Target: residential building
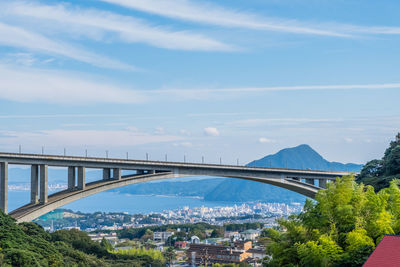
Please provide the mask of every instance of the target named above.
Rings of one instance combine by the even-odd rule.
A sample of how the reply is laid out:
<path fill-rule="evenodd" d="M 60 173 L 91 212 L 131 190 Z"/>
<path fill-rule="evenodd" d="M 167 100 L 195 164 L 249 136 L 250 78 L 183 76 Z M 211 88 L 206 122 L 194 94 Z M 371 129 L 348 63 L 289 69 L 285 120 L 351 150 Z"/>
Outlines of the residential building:
<path fill-rule="evenodd" d="M 173 232 L 154 232 L 153 236 L 153 240 L 156 241 L 160 241 L 164 242 L 175 233 Z"/>
<path fill-rule="evenodd" d="M 186 253 L 188 263 L 194 263 L 197 265 L 203 265 L 217 263 L 239 263 L 245 261 L 249 259 L 252 254 L 246 251 L 252 248 L 252 244 L 251 240 L 246 242 L 236 242 L 231 246 L 214 245 L 200 244 L 191 244 L 189 248 Z"/>

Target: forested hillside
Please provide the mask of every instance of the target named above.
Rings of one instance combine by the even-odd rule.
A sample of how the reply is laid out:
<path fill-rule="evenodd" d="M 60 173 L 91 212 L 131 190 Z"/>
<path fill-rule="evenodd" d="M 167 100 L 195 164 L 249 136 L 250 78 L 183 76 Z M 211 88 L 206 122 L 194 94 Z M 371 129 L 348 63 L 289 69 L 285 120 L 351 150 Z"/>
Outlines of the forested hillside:
<path fill-rule="evenodd" d="M 164 259 L 155 259 L 147 255 L 139 255 L 135 256 L 129 255 L 122 255 L 111 253 L 107 250 L 107 247 L 91 240 L 86 233 L 78 230 L 60 230 L 50 234 L 44 231 L 42 227 L 34 223 L 25 223 L 17 224 L 14 219 L 0 211 L 0 266 L 39 267 L 50 266 L 54 267 L 63 266 L 80 266 L 84 267 L 89 266 L 97 267 L 106 266 L 120 267 L 127 266 L 133 266 L 137 267 L 144 266 L 164 266 Z"/>
<path fill-rule="evenodd" d="M 359 176 L 357 178 L 357 182 L 366 184 L 367 185 L 371 185 L 378 191 L 389 186 L 391 180 L 396 178 L 400 178 L 400 133 L 398 133 L 394 141 L 391 142 L 389 146 L 386 150 L 382 159 L 378 160 L 376 159 L 368 162 L 361 171 Z"/>

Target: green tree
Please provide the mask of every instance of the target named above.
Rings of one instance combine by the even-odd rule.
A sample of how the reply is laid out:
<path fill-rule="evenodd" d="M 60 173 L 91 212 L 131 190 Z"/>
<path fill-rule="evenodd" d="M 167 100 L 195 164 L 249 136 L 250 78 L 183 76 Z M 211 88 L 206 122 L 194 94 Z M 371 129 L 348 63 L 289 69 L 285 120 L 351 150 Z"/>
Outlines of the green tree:
<path fill-rule="evenodd" d="M 169 265 L 170 267 L 172 263 L 176 258 L 176 254 L 175 251 L 173 247 L 168 247 L 164 253 L 164 257 L 167 261 Z"/>
<path fill-rule="evenodd" d="M 113 249 L 113 247 L 109 241 L 103 237 L 101 243 L 100 241 L 100 246 L 104 248 L 108 251 L 114 250 Z"/>
<path fill-rule="evenodd" d="M 263 231 L 263 236 L 270 239 L 270 244 L 266 245 L 269 256 L 263 262 L 264 266 L 295 266 L 299 264 L 303 266 L 361 266 L 385 234 L 400 234 L 399 220 L 400 216 L 400 191 L 397 180 L 391 180 L 390 186 L 376 193 L 372 187 L 361 184 L 357 184 L 352 176 L 345 176 L 337 179 L 335 183 L 328 183 L 326 190 L 319 191 L 316 196 L 316 202 L 306 201 L 303 212 L 286 220 L 278 220 L 279 227 L 282 231 L 271 229 Z"/>

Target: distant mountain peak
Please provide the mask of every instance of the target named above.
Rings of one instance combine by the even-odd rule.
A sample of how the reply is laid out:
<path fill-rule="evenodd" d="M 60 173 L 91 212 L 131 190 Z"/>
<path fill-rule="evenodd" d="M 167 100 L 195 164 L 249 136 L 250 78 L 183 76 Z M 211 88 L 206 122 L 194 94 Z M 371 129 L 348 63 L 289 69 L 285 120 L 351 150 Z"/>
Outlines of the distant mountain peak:
<path fill-rule="evenodd" d="M 353 163 L 345 164 L 334 162 L 330 162 L 325 159 L 308 144 L 302 144 L 295 147 L 287 148 L 283 149 L 272 155 L 266 156 L 258 160 L 253 161 L 248 164 L 248 166 L 269 167 L 283 168 L 304 169 L 332 170 L 339 171 L 352 171 L 357 172 L 361 169 L 362 165 L 352 164 Z"/>

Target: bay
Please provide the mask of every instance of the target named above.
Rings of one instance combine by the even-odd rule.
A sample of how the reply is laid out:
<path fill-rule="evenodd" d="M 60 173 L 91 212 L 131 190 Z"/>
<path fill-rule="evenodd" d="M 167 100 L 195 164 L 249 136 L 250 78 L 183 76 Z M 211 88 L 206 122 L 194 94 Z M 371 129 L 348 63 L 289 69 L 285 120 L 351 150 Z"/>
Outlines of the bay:
<path fill-rule="evenodd" d="M 204 201 L 203 199 L 197 198 L 174 196 L 144 195 L 139 195 L 123 194 L 116 192 L 103 192 L 79 200 L 68 204 L 60 208 L 70 209 L 74 211 L 79 211 L 87 213 L 90 213 L 98 211 L 105 212 L 127 212 L 131 214 L 141 213 L 146 214 L 152 212 L 160 212 L 164 210 L 171 210 L 181 208 L 188 206 L 191 208 L 205 206 L 212 207 L 238 204 L 231 202 L 220 202 Z M 29 191 L 13 191 L 9 193 L 9 212 L 29 202 Z"/>

